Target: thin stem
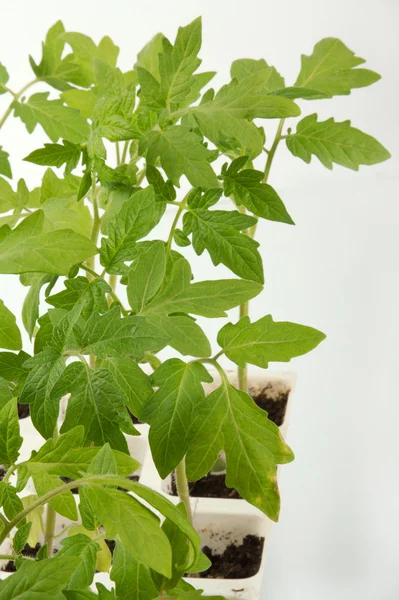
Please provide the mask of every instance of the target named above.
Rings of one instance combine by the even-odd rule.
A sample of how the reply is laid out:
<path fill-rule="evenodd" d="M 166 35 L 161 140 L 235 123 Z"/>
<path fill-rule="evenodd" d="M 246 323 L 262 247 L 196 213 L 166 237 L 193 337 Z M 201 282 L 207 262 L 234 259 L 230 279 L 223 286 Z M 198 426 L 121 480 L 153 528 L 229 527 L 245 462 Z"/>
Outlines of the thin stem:
<path fill-rule="evenodd" d="M 238 366 L 238 386 L 241 391 L 248 393 L 248 371 L 247 364 L 243 367 Z M 249 300 L 240 305 L 240 311 L 239 313 L 240 319 L 248 315 L 249 311 Z"/>
<path fill-rule="evenodd" d="M 93 214 L 94 219 L 93 220 L 93 225 L 91 239 L 97 246 L 97 242 L 101 224 L 101 220 L 99 212 L 98 204 L 97 199 L 97 192 L 96 179 L 94 171 L 92 173 L 92 186 L 91 190 L 92 192 Z"/>
<path fill-rule="evenodd" d="M 145 354 L 145 358 L 151 367 L 154 371 L 161 365 L 161 361 L 158 357 L 153 354 L 149 352 L 146 352 Z"/>
<path fill-rule="evenodd" d="M 8 482 L 11 476 L 14 472 L 18 465 L 12 464 L 7 471 L 3 479 L 3 482 Z"/>
<path fill-rule="evenodd" d="M 179 204 L 179 207 L 172 224 L 171 229 L 167 243 L 166 247 L 166 251 L 167 255 L 170 252 L 173 240 L 175 230 L 176 230 L 179 220 L 182 214 L 187 207 L 185 201 L 184 201 Z"/>
<path fill-rule="evenodd" d="M 115 297 L 115 291 L 117 283 L 117 275 L 113 274 L 112 273 L 109 277 L 109 284 L 111 288 L 112 292 L 108 294 L 108 305 L 110 306 L 114 300 L 112 293 Z"/>
<path fill-rule="evenodd" d="M 190 501 L 189 488 L 186 472 L 186 466 L 185 459 L 184 457 L 175 470 L 176 486 L 178 495 L 180 499 L 185 505 L 187 512 L 188 519 L 192 524 L 193 519 Z"/>
<path fill-rule="evenodd" d="M 274 140 L 269 152 L 266 164 L 264 173 L 263 182 L 267 182 L 274 157 L 278 146 L 281 140 L 283 127 L 284 127 L 285 119 L 281 119 L 278 126 Z"/>
<path fill-rule="evenodd" d="M 4 560 L 15 561 L 15 560 L 20 557 L 18 555 L 14 555 L 0 554 L 0 560 Z"/>
<path fill-rule="evenodd" d="M 27 84 L 22 88 L 18 92 L 14 93 L 10 90 L 8 90 L 14 97 L 13 101 L 9 106 L 5 112 L 0 120 L 0 128 L 3 126 L 7 119 L 10 115 L 13 109 L 13 102 L 18 100 L 27 89 L 39 81 L 41 80 L 39 79 L 34 79 Z"/>
<path fill-rule="evenodd" d="M 52 554 L 54 535 L 56 523 L 56 519 L 57 515 L 56 512 L 50 504 L 48 504 L 47 507 L 46 520 L 44 534 L 44 540 L 48 547 L 48 555 L 51 556 Z"/>
<path fill-rule="evenodd" d="M 127 140 L 124 145 L 124 146 L 121 158 L 121 164 L 124 164 L 126 161 L 127 154 L 129 145 L 129 143 Z"/>
<path fill-rule="evenodd" d="M 118 167 L 121 163 L 121 159 L 120 150 L 119 142 L 116 142 L 116 159 L 117 165 Z"/>

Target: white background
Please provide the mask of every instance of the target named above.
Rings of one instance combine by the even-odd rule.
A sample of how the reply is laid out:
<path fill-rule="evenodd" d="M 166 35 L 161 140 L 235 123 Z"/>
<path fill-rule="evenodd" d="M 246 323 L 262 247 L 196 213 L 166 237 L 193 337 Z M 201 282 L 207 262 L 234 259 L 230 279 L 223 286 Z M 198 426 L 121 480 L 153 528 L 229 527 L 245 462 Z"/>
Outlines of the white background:
<path fill-rule="evenodd" d="M 18 90 L 30 77 L 27 54 L 39 58 L 40 44 L 49 26 L 61 17 L 67 29 L 85 32 L 97 41 L 107 33 L 121 46 L 121 67 L 131 68 L 137 52 L 158 30 L 173 39 L 177 27 L 202 13 L 204 20 L 203 69 L 219 71 L 217 84 L 227 81 L 231 60 L 244 57 L 265 58 L 285 75 L 288 83 L 294 83 L 301 53 L 309 54 L 317 40 L 327 36 L 340 37 L 349 47 L 368 60 L 368 66 L 384 75 L 376 85 L 330 101 L 301 104 L 305 115 L 317 110 L 323 118 L 351 119 L 354 125 L 377 137 L 395 156 L 390 162 L 353 172 L 336 166 L 333 172 L 324 169 L 314 158 L 310 166 L 291 156 L 282 144 L 269 181 L 278 189 L 297 226 L 263 223 L 259 233 L 265 265 L 266 282 L 264 294 L 252 304 L 254 317 L 269 312 L 278 320 L 290 320 L 318 327 L 329 336 L 315 352 L 283 367 L 296 370 L 299 375 L 288 440 L 296 454 L 296 462 L 284 468 L 281 476 L 282 510 L 280 524 L 273 528 L 262 596 L 263 600 L 394 600 L 399 598 L 398 554 L 399 550 L 399 496 L 397 439 L 399 407 L 397 388 L 399 324 L 397 314 L 399 303 L 398 266 L 398 128 L 397 124 L 398 66 L 398 0 L 336 0 L 330 4 L 321 0 L 239 1 L 194 1 L 72 0 L 63 3 L 52 0 L 1 0 L 0 59 L 12 72 L 11 86 Z M 41 170 L 16 160 L 41 144 L 42 134 L 29 138 L 22 124 L 11 119 L 1 134 L 1 144 L 13 154 L 14 177 L 26 176 L 30 185 L 36 184 Z M 22 290 L 12 277 L 2 276 L 0 296 L 10 308 L 21 309 Z M 210 272 L 210 261 L 204 257 L 195 268 L 196 277 L 219 277 L 224 271 Z M 212 338 L 219 323 L 211 322 L 207 331 Z"/>

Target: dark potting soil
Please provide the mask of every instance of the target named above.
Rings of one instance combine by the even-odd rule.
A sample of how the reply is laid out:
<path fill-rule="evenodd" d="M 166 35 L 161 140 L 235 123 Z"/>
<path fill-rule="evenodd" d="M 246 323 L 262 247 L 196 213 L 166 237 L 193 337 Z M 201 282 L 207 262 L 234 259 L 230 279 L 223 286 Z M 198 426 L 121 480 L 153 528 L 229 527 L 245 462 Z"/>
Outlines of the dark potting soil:
<path fill-rule="evenodd" d="M 128 408 L 128 412 L 133 424 L 141 424 L 144 422 L 140 421 Z"/>
<path fill-rule="evenodd" d="M 132 481 L 137 482 L 139 481 L 139 476 L 137 475 L 131 475 L 126 478 Z M 128 492 L 130 491 L 125 488 L 121 487 L 119 487 L 116 489 L 123 491 Z"/>
<path fill-rule="evenodd" d="M 289 391 L 280 392 L 276 396 L 273 392 L 273 383 L 271 382 L 256 395 L 252 397 L 257 406 L 264 410 L 268 413 L 268 418 L 279 427 L 283 424 L 286 413 L 289 393 Z"/>
<path fill-rule="evenodd" d="M 227 487 L 225 483 L 225 474 L 213 474 L 209 474 L 196 482 L 189 482 L 190 496 L 195 497 L 221 498 L 234 499 L 241 499 L 240 494 L 235 489 Z M 172 495 L 177 497 L 177 489 L 175 480 L 173 476 L 172 481 Z"/>
<path fill-rule="evenodd" d="M 6 473 L 6 470 L 2 467 L 0 465 L 0 481 L 2 481 Z"/>
<path fill-rule="evenodd" d="M 200 574 L 200 578 L 227 579 L 244 579 L 256 575 L 260 568 L 264 543 L 264 539 L 253 535 L 247 535 L 244 539 L 241 545 L 234 544 L 230 544 L 221 555 L 215 553 L 207 546 L 203 547 L 202 552 L 212 561 L 212 566 L 206 571 Z"/>
<path fill-rule="evenodd" d="M 29 558 L 36 558 L 37 554 L 41 548 L 41 544 L 37 543 L 35 547 L 35 548 L 30 547 L 27 543 L 21 552 L 22 555 Z M 16 571 L 17 570 L 13 561 L 9 561 L 3 570 L 7 572 L 12 573 Z"/>
<path fill-rule="evenodd" d="M 30 411 L 29 404 L 22 404 L 18 403 L 18 418 L 21 419 L 27 418 L 30 414 Z"/>
<path fill-rule="evenodd" d="M 113 555 L 115 548 L 116 543 L 115 540 L 112 540 L 106 539 L 104 540 L 111 554 Z"/>

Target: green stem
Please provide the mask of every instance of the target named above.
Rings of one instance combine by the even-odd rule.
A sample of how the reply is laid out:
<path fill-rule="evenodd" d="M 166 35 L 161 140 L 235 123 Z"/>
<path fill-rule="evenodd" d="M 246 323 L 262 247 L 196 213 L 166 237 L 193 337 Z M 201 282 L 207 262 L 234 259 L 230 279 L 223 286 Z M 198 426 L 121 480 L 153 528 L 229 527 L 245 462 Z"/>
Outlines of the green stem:
<path fill-rule="evenodd" d="M 146 352 L 145 354 L 145 358 L 151 367 L 154 371 L 161 365 L 161 361 L 158 357 L 153 354 L 149 352 Z"/>
<path fill-rule="evenodd" d="M 248 371 L 247 364 L 243 367 L 238 366 L 238 386 L 241 391 L 248 393 Z M 240 319 L 246 316 L 248 316 L 249 312 L 249 300 L 240 305 L 239 314 Z"/>
<path fill-rule="evenodd" d="M 126 141 L 123 150 L 121 160 L 121 164 L 124 164 L 126 161 L 127 154 L 129 145 L 129 143 L 130 142 Z"/>
<path fill-rule="evenodd" d="M 188 481 L 186 473 L 186 465 L 184 457 L 175 470 L 176 486 L 178 495 L 180 499 L 185 505 L 187 512 L 187 516 L 191 524 L 193 521 L 192 511 L 191 509 L 189 489 Z"/>
<path fill-rule="evenodd" d="M 15 560 L 20 557 L 18 555 L 14 555 L 0 554 L 0 560 L 6 560 L 15 561 Z"/>
<path fill-rule="evenodd" d="M 175 230 L 176 230 L 179 220 L 182 214 L 187 207 L 185 202 L 184 200 L 177 206 L 179 206 L 178 210 L 176 214 L 173 222 L 171 228 L 170 234 L 167 243 L 166 247 L 166 251 L 167 255 L 170 252 L 173 240 Z"/>
<path fill-rule="evenodd" d="M 48 554 L 51 558 L 53 547 L 53 543 L 56 523 L 56 519 L 57 515 L 55 511 L 49 503 L 47 506 L 46 520 L 44 534 L 44 540 L 48 547 Z"/>
<path fill-rule="evenodd" d="M 3 481 L 4 483 L 8 482 L 11 476 L 14 472 L 18 465 L 12 464 L 7 471 L 4 477 L 3 476 Z"/>
<path fill-rule="evenodd" d="M 121 159 L 120 150 L 119 142 L 116 142 L 116 159 L 117 165 L 118 167 L 121 163 Z"/>
<path fill-rule="evenodd" d="M 263 182 L 267 182 L 274 157 L 277 149 L 282 137 L 282 131 L 285 123 L 285 119 L 281 119 L 278 126 L 274 140 L 272 146 L 269 151 L 267 160 L 264 173 Z"/>
<path fill-rule="evenodd" d="M 10 90 L 8 90 L 14 97 L 13 101 L 9 106 L 3 115 L 0 120 L 0 128 L 3 126 L 7 119 L 10 115 L 13 109 L 13 102 L 18 100 L 26 90 L 39 81 L 41 80 L 39 79 L 34 79 L 27 84 L 17 92 L 15 93 Z"/>

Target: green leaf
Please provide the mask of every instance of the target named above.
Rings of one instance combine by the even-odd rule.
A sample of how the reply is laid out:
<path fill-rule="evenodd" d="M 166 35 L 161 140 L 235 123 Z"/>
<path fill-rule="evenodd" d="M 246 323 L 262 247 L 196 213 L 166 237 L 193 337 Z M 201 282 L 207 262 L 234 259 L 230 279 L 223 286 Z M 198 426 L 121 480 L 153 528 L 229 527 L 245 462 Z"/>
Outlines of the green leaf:
<path fill-rule="evenodd" d="M 90 132 L 88 123 L 80 114 L 77 110 L 64 106 L 61 99 L 53 100 L 48 100 L 49 92 L 43 92 L 32 95 L 27 102 L 23 102 L 14 101 L 12 105 L 16 117 L 20 117 L 26 126 L 29 133 L 33 132 L 37 124 L 40 124 L 53 143 L 56 142 L 59 138 L 63 138 L 73 143 L 78 144 L 87 140 Z"/>
<path fill-rule="evenodd" d="M 30 409 L 32 421 L 37 430 L 47 439 L 52 437 L 55 429 L 59 412 L 59 404 L 61 396 L 54 395 L 54 388 L 65 369 L 65 359 L 58 351 L 48 346 L 27 363 L 31 370 L 27 378 L 21 394 L 20 401 L 31 405 Z"/>
<path fill-rule="evenodd" d="M 43 519 L 44 505 L 40 505 L 32 509 L 31 509 L 26 518 L 27 524 L 31 525 L 27 542 L 34 549 L 44 531 Z M 31 505 L 37 501 L 38 497 L 35 493 L 22 498 L 23 509 L 33 506 Z M 42 549 L 47 549 L 47 544 L 45 544 L 40 548 L 43 554 L 40 558 L 39 554 L 36 560 L 41 560 L 48 557 L 47 551 Z M 20 473 L 22 467 L 19 467 L 18 474 Z"/>
<path fill-rule="evenodd" d="M 205 397 L 201 382 L 212 380 L 204 367 L 198 363 L 185 363 L 178 359 L 170 359 L 162 364 L 151 377 L 152 384 L 159 388 L 149 400 L 141 413 L 141 418 L 150 423 L 149 440 L 154 461 L 161 477 L 165 478 L 180 462 L 187 452 L 190 440 L 189 433 L 196 415 L 196 410 Z"/>
<path fill-rule="evenodd" d="M 23 383 L 27 376 L 29 369 L 25 367 L 25 363 L 30 357 L 25 351 L 21 351 L 17 354 L 10 352 L 0 352 L 0 377 L 3 377 L 6 381 Z"/>
<path fill-rule="evenodd" d="M 92 118 L 95 104 L 96 102 L 96 97 L 92 90 L 71 89 L 64 92 L 61 95 L 62 100 L 70 107 L 79 110 L 80 114 L 85 118 Z"/>
<path fill-rule="evenodd" d="M 114 539 L 118 535 L 122 543 L 135 559 L 168 577 L 171 573 L 171 549 L 167 538 L 160 527 L 159 519 L 147 508 L 130 495 L 118 490 L 96 486 L 89 486 L 86 491 L 92 509 L 105 529 L 108 539 Z"/>
<path fill-rule="evenodd" d="M 101 367 L 110 371 L 114 377 L 114 381 L 119 388 L 124 392 L 125 398 L 124 403 L 137 418 L 140 415 L 142 408 L 153 393 L 153 389 L 149 381 L 149 377 L 144 373 L 136 362 L 128 357 L 109 357 L 101 362 Z"/>
<path fill-rule="evenodd" d="M 40 292 L 43 285 L 50 282 L 51 278 L 50 276 L 39 273 L 33 275 L 33 278 L 30 283 L 30 288 L 25 298 L 22 309 L 22 318 L 24 326 L 31 340 L 32 338 L 38 317 L 39 317 Z"/>
<path fill-rule="evenodd" d="M 384 161 L 390 158 L 390 153 L 374 138 L 351 126 L 350 121 L 336 122 L 331 118 L 324 121 L 317 121 L 317 115 L 313 114 L 303 119 L 298 123 L 296 133 L 288 136 L 286 140 L 287 146 L 293 155 L 298 157 L 310 164 L 312 155 L 316 156 L 325 167 L 332 169 L 334 163 L 338 164 L 353 170 L 358 170 L 360 165 L 373 165 Z"/>
<path fill-rule="evenodd" d="M 65 600 L 62 590 L 67 584 L 71 576 L 79 564 L 80 560 L 78 557 L 71 557 L 60 559 L 58 557 L 37 561 L 25 561 L 14 574 L 1 582 L 0 587 L 0 596 L 1 600 L 32 600 L 35 598 L 40 598 L 40 600 Z"/>
<path fill-rule="evenodd" d="M 91 585 L 95 572 L 97 552 L 100 548 L 98 544 L 85 535 L 80 533 L 79 534 L 64 538 L 61 542 L 62 547 L 57 554 L 57 559 L 65 559 L 65 557 L 79 557 L 80 560 L 76 569 L 71 576 L 65 589 L 84 589 Z"/>
<path fill-rule="evenodd" d="M 49 166 L 60 167 L 65 163 L 65 174 L 68 175 L 77 165 L 79 161 L 81 152 L 80 147 L 65 140 L 63 140 L 63 145 L 59 144 L 45 144 L 44 148 L 36 150 L 29 154 L 24 160 L 36 164 L 43 166 Z"/>
<path fill-rule="evenodd" d="M 9 155 L 7 152 L 2 149 L 2 146 L 0 146 L 0 175 L 3 175 L 11 179 L 12 177 L 12 173 L 10 164 L 8 159 Z M 0 91 L 1 89 L 1 84 L 0 86 Z"/>
<path fill-rule="evenodd" d="M 169 339 L 165 333 L 146 319 L 142 317 L 131 317 L 120 318 L 119 307 L 114 307 L 102 316 L 94 312 L 78 336 L 82 354 L 93 354 L 101 358 L 105 358 L 109 356 L 130 356 L 141 357 L 146 351 L 153 352 L 157 351 L 168 343 Z"/>
<path fill-rule="evenodd" d="M 66 491 L 57 495 L 52 497 L 48 502 L 57 513 L 65 517 L 74 521 L 78 521 L 78 515 L 76 503 L 74 496 L 70 490 L 66 489 Z M 31 475 L 35 486 L 36 491 L 39 497 L 44 495 L 48 492 L 59 488 L 63 484 L 58 477 L 45 471 L 38 471 Z"/>
<path fill-rule="evenodd" d="M 66 289 L 56 294 L 46 298 L 46 302 L 56 308 L 75 312 L 78 316 L 82 316 L 86 321 L 94 311 L 105 312 L 109 309 L 105 295 L 111 291 L 110 286 L 101 278 L 97 278 L 90 281 L 85 277 L 79 276 L 73 279 L 67 279 L 64 283 Z"/>
<path fill-rule="evenodd" d="M 12 393 L 8 382 L 2 377 L 0 377 L 0 410 L 2 410 L 13 397 L 13 393 Z M 152 387 L 151 389 L 151 394 L 152 392 Z"/>
<path fill-rule="evenodd" d="M 164 38 L 163 41 L 163 51 L 159 58 L 160 86 L 161 93 L 165 100 L 165 104 L 168 109 L 173 106 L 177 105 L 184 100 L 191 90 L 195 82 L 195 78 L 193 74 L 197 69 L 201 63 L 197 56 L 201 47 L 202 39 L 202 27 L 201 16 L 185 27 L 180 27 L 178 31 L 174 46 Z"/>
<path fill-rule="evenodd" d="M 187 458 L 187 472 L 190 480 L 198 480 L 211 470 L 221 450 L 225 450 L 227 467 L 226 486 L 235 488 L 245 500 L 257 507 L 273 520 L 277 520 L 280 506 L 276 470 L 277 464 L 284 464 L 293 460 L 293 453 L 283 441 L 277 426 L 268 419 L 266 413 L 256 406 L 251 397 L 233 387 L 224 379 L 223 384 L 203 400 L 198 408 L 198 416 L 197 425 L 192 433 Z"/>
<path fill-rule="evenodd" d="M 262 89 L 270 77 L 270 69 L 263 69 L 254 73 L 239 83 L 235 78 L 228 84 L 222 87 L 214 98 L 210 93 L 200 105 L 191 109 L 200 129 L 205 136 L 216 145 L 220 145 L 222 139 L 237 139 L 242 146 L 250 151 L 251 156 L 255 156 L 261 152 L 264 144 L 262 135 L 253 123 L 248 119 L 261 118 L 282 118 L 298 116 L 300 112 L 299 108 L 293 101 L 264 93 Z"/>
<path fill-rule="evenodd" d="M 249 77 L 256 73 L 261 72 L 264 77 L 264 82 L 261 89 L 264 93 L 268 94 L 285 87 L 284 78 L 279 74 L 275 68 L 268 65 L 264 59 L 255 60 L 253 59 L 238 59 L 233 62 L 231 68 L 231 77 L 236 79 L 240 83 Z"/>
<path fill-rule="evenodd" d="M 82 472 L 88 472 L 102 448 L 93 446 L 81 448 L 85 435 L 83 426 L 77 426 L 66 433 L 62 433 L 56 442 L 52 440 L 48 440 L 42 447 L 30 460 L 23 464 L 30 474 L 44 472 L 54 475 L 68 477 L 74 479 L 79 478 Z M 116 469 L 116 473 L 122 476 L 128 476 L 132 473 L 139 467 L 139 463 L 125 453 L 116 450 L 112 450 L 113 461 Z"/>
<path fill-rule="evenodd" d="M 137 260 L 135 260 L 129 271 L 128 279 L 127 294 L 130 306 L 135 313 L 140 313 L 157 292 L 165 276 L 166 263 L 165 244 L 160 241 L 156 241 L 145 251 L 140 254 Z"/>
<path fill-rule="evenodd" d="M 165 333 L 165 336 L 169 338 L 168 344 L 184 356 L 206 357 L 211 355 L 211 347 L 209 341 L 204 332 L 194 319 L 186 315 L 173 315 L 169 316 L 160 314 L 154 314 L 149 317 L 149 321 Z"/>
<path fill-rule="evenodd" d="M 263 270 L 262 261 L 258 249 L 259 244 L 241 231 L 249 228 L 256 223 L 256 219 L 239 213 L 235 211 L 210 211 L 203 208 L 198 208 L 186 213 L 183 218 L 183 232 L 187 235 L 192 234 L 192 242 L 195 252 L 200 256 L 206 248 L 209 253 L 214 265 L 223 264 L 240 277 L 261 283 L 263 283 Z"/>
<path fill-rule="evenodd" d="M 85 77 L 86 83 L 81 87 L 89 87 L 94 81 L 94 59 L 100 59 L 115 68 L 117 59 L 119 53 L 119 49 L 108 36 L 103 37 L 97 46 L 90 37 L 80 33 L 74 32 L 65 32 L 60 37 L 70 45 L 73 51 L 73 62 L 78 65 Z"/>
<path fill-rule="evenodd" d="M 238 172 L 237 171 L 233 162 L 223 175 L 224 179 L 224 191 L 226 196 L 233 196 L 237 205 L 242 205 L 255 215 L 266 219 L 290 224 L 294 224 L 281 199 L 273 187 L 266 183 L 263 183 L 264 173 L 253 169 L 245 169 Z"/>
<path fill-rule="evenodd" d="M 115 582 L 117 598 L 120 600 L 152 600 L 156 597 L 158 590 L 155 586 L 149 569 L 144 565 L 132 556 L 121 542 L 117 540 L 113 558 L 113 563 L 111 573 L 111 580 Z"/>
<path fill-rule="evenodd" d="M 4 232 L 5 236 L 0 243 L 0 273 L 7 274 L 11 273 L 38 272 L 62 275 L 66 275 L 72 266 L 83 261 L 97 253 L 97 249 L 91 240 L 69 229 L 65 229 L 52 232 L 43 233 L 44 217 L 43 211 L 38 210 L 27 218 L 15 229 L 11 231 L 5 225 L 0 230 Z M 69 252 L 64 252 L 67 246 Z"/>
<path fill-rule="evenodd" d="M 1 481 L 0 484 L 0 497 L 4 513 L 6 517 L 10 520 L 14 519 L 21 511 L 22 513 L 24 507 L 21 500 L 17 494 L 16 488 L 7 482 Z M 26 523 L 25 519 L 17 526 L 20 527 Z M 1 592 L 0 597 L 1 599 Z"/>
<path fill-rule="evenodd" d="M 329 97 L 349 94 L 353 88 L 358 88 L 370 85 L 380 79 L 378 73 L 365 69 L 354 69 L 366 60 L 358 57 L 337 38 L 325 38 L 315 45 L 312 55 L 308 56 L 302 55 L 301 60 L 302 64 L 300 73 L 294 86 L 318 90 Z"/>
<path fill-rule="evenodd" d="M 136 246 L 136 242 L 147 235 L 155 227 L 162 215 L 156 202 L 153 187 L 150 186 L 132 195 L 130 199 L 125 201 L 122 206 L 120 211 L 109 221 L 107 228 L 107 233 L 108 237 L 102 239 L 100 255 L 101 264 L 111 273 L 119 273 L 123 262 L 135 258 Z"/>
<path fill-rule="evenodd" d="M 87 238 L 90 238 L 93 224 L 93 220 L 88 207 L 74 198 L 63 199 L 57 198 L 49 198 L 40 206 L 45 215 L 44 227 L 43 231 L 48 232 L 69 229 Z"/>
<path fill-rule="evenodd" d="M 9 75 L 5 66 L 1 63 L 0 64 L 0 95 L 6 93 L 7 93 L 7 89 L 4 87 L 7 83 L 9 79 Z"/>
<path fill-rule="evenodd" d="M 11 186 L 4 178 L 0 177 L 0 212 L 3 213 L 7 212 L 18 207 L 18 203 L 17 194 L 13 190 Z"/>
<path fill-rule="evenodd" d="M 192 186 L 200 186 L 205 189 L 217 187 L 219 183 L 209 161 L 213 158 L 213 152 L 207 149 L 201 142 L 201 138 L 187 127 L 183 126 L 175 126 L 165 130 L 152 131 L 146 140 L 147 148 L 146 160 L 148 164 L 154 165 L 159 157 L 165 173 L 175 186 L 179 187 L 180 178 L 184 174 Z"/>
<path fill-rule="evenodd" d="M 16 323 L 16 319 L 12 312 L 5 306 L 2 300 L 0 300 L 0 347 L 12 350 L 20 350 L 22 347 L 21 333 Z"/>
<path fill-rule="evenodd" d="M 54 198 L 74 200 L 80 184 L 80 178 L 70 174 L 59 179 L 52 169 L 48 168 L 45 172 L 42 181 L 42 185 L 40 189 L 40 206 L 48 200 Z"/>
<path fill-rule="evenodd" d="M 19 454 L 19 450 L 24 439 L 20 436 L 20 431 L 18 418 L 17 399 L 13 397 L 0 411 L 0 464 L 10 465 L 15 463 L 17 461 Z"/>
<path fill-rule="evenodd" d="M 276 322 L 268 315 L 251 324 L 248 317 L 244 317 L 235 325 L 229 323 L 222 328 L 218 335 L 218 342 L 227 357 L 243 368 L 247 362 L 267 369 L 269 362 L 288 362 L 293 358 L 305 354 L 315 348 L 326 336 L 321 332 L 313 328 L 289 322 Z"/>
<path fill-rule="evenodd" d="M 28 540 L 32 526 L 32 522 L 28 522 L 19 529 L 16 533 L 13 539 L 13 550 L 17 555 L 24 548 Z"/>
<path fill-rule="evenodd" d="M 159 55 L 162 51 L 162 44 L 164 36 L 160 33 L 158 33 L 148 42 L 138 54 L 137 57 L 136 66 L 141 67 L 148 71 L 155 79 L 159 80 Z"/>
<path fill-rule="evenodd" d="M 81 590 L 72 590 L 64 589 L 63 591 L 64 597 L 68 600 L 98 600 L 99 596 L 93 593 L 93 592 Z"/>
<path fill-rule="evenodd" d="M 66 433 L 78 425 L 83 425 L 85 432 L 83 443 L 89 446 L 92 442 L 100 446 L 108 442 L 113 448 L 122 452 L 127 452 L 127 442 L 119 427 L 124 421 L 123 417 L 126 413 L 124 406 L 124 397 L 122 393 L 114 384 L 111 374 L 104 369 L 94 370 L 86 367 L 81 363 L 74 362 L 68 365 L 54 391 L 58 398 L 70 392 L 70 397 L 64 422 L 61 428 L 61 433 Z"/>

